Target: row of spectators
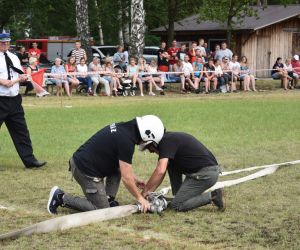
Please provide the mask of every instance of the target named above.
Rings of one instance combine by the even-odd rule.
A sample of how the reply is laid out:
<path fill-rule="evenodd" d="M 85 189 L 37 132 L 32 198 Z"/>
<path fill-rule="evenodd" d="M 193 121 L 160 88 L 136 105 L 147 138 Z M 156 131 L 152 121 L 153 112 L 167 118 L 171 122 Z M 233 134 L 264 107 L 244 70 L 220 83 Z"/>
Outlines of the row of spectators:
<path fill-rule="evenodd" d="M 63 87 L 67 95 L 71 97 L 72 89 L 77 87 L 79 83 L 87 85 L 87 91 L 88 95 L 97 95 L 97 90 L 100 84 L 104 85 L 105 94 L 109 96 L 116 93 L 123 88 L 122 84 L 125 79 L 130 79 L 133 89 L 139 88 L 142 97 L 144 94 L 144 85 L 146 84 L 149 91 L 149 95 L 155 95 L 154 90 L 160 91 L 163 95 L 164 83 L 168 81 L 181 83 L 181 93 L 188 93 L 192 91 L 199 94 L 202 91 L 207 94 L 212 91 L 215 92 L 237 92 L 236 85 L 237 81 L 243 81 L 243 91 L 249 91 L 251 90 L 256 91 L 254 74 L 250 69 L 246 57 L 242 56 L 239 61 L 238 55 L 233 54 L 231 50 L 227 48 L 226 42 L 216 46 L 215 52 L 209 51 L 205 45 L 204 39 L 200 39 L 198 44 L 194 42 L 189 50 L 184 42 L 178 49 L 176 40 L 174 40 L 171 47 L 167 49 L 165 42 L 162 42 L 157 54 L 157 60 L 151 60 L 149 66 L 143 57 L 138 59 L 130 58 L 127 51 L 124 52 L 122 46 L 117 46 L 117 51 L 113 57 L 113 62 L 110 58 L 106 58 L 102 65 L 97 57 L 93 58 L 93 61 L 87 64 L 87 56 L 85 50 L 81 48 L 80 42 L 76 42 L 75 47 L 67 61 L 63 66 L 61 59 L 57 58 L 50 72 L 54 74 L 50 80 L 53 83 L 57 86 L 57 96 L 61 93 Z M 282 79 L 283 83 L 284 89 L 288 89 L 288 83 L 293 80 L 294 86 L 297 84 L 299 77 L 299 57 L 295 56 L 293 60 L 287 59 L 285 64 L 282 63 L 282 59 L 278 58 L 273 68 L 272 75 L 273 79 Z M 28 52 L 32 55 L 29 59 L 29 67 L 26 69 L 28 74 L 38 70 L 38 62 L 39 54 L 35 45 L 33 43 L 33 51 Z M 19 56 L 20 60 L 24 63 L 25 58 L 22 58 L 22 52 Z M 27 86 L 26 93 L 31 89 L 30 85 Z M 92 74 L 87 72 L 95 72 Z"/>

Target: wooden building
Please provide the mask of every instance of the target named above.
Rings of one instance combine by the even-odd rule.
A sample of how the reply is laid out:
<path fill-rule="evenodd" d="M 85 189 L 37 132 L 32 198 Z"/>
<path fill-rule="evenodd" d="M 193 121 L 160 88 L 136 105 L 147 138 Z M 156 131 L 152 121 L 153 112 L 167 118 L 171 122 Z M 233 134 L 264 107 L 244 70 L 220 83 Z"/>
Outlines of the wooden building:
<path fill-rule="evenodd" d="M 266 77 L 270 76 L 270 71 L 258 71 L 262 69 L 271 69 L 277 57 L 282 57 L 283 59 L 290 58 L 295 54 L 300 54 L 300 5 L 289 5 L 285 7 L 280 5 L 272 5 L 264 9 L 257 7 L 258 17 L 246 17 L 243 22 L 235 27 L 233 34 L 233 46 L 231 49 L 240 56 L 245 55 L 248 59 L 249 64 L 253 70 L 257 70 L 257 77 Z M 213 51 L 216 44 L 226 41 L 226 33 L 227 29 L 226 25 L 217 22 L 203 21 L 196 15 L 194 15 L 175 23 L 175 36 L 178 42 L 187 42 L 196 41 L 200 38 L 204 38 L 208 44 L 209 49 Z M 152 34 L 160 36 L 162 40 L 166 40 L 167 35 L 165 26 L 152 30 Z"/>

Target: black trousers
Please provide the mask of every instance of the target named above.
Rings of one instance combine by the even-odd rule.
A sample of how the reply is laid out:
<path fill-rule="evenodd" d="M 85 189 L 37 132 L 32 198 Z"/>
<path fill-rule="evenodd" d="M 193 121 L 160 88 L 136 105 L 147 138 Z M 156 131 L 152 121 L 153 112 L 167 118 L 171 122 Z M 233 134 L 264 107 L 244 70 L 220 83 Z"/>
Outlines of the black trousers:
<path fill-rule="evenodd" d="M 5 122 L 6 126 L 8 130 L 18 153 L 25 166 L 29 166 L 35 159 L 33 152 L 32 145 L 29 133 L 24 115 L 24 111 L 22 105 L 22 99 L 20 95 L 14 97 L 4 97 L 0 96 L 0 129 L 3 122 Z"/>

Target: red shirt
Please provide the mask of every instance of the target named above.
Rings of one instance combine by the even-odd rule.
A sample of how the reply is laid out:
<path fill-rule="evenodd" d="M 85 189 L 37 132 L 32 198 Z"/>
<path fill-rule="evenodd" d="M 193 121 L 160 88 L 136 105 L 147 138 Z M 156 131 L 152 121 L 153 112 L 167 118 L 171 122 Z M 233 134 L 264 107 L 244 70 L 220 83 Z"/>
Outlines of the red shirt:
<path fill-rule="evenodd" d="M 188 54 L 190 58 L 190 62 L 192 63 L 196 61 L 196 49 L 194 50 L 195 54 L 194 56 L 193 54 L 193 50 L 189 50 Z"/>
<path fill-rule="evenodd" d="M 167 51 L 170 56 L 169 63 L 171 65 L 173 65 L 177 63 L 176 57 L 177 53 L 180 49 L 181 48 L 176 48 L 172 47 L 167 50 L 169 51 Z"/>
<path fill-rule="evenodd" d="M 300 61 L 292 60 L 291 63 L 293 69 L 295 73 L 300 74 Z"/>
<path fill-rule="evenodd" d="M 33 49 L 29 49 L 28 54 L 29 52 L 29 57 L 35 57 L 39 59 L 39 57 L 41 54 L 41 50 L 37 48 L 38 49 L 31 48 Z"/>

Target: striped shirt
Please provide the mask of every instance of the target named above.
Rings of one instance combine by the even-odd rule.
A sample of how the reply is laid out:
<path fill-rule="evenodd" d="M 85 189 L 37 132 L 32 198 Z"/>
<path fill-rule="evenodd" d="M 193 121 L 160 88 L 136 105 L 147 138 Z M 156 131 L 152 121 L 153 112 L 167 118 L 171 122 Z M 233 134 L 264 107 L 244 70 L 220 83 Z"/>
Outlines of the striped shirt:
<path fill-rule="evenodd" d="M 80 48 L 81 49 L 76 50 L 78 49 L 74 49 L 72 52 L 71 56 L 74 57 L 75 57 L 76 64 L 79 64 L 80 63 L 80 59 L 82 58 L 86 58 L 86 53 L 84 49 Z"/>

